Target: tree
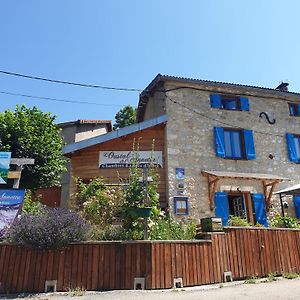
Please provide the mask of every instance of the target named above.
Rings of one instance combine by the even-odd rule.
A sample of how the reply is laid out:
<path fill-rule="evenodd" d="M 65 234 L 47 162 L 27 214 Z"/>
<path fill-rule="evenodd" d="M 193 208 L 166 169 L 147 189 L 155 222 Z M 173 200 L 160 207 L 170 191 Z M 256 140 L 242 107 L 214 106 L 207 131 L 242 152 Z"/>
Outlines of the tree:
<path fill-rule="evenodd" d="M 115 124 L 113 125 L 113 129 L 115 130 L 121 128 L 135 123 L 136 121 L 136 117 L 137 109 L 131 106 L 132 105 L 128 105 L 124 107 L 115 115 Z"/>
<path fill-rule="evenodd" d="M 59 133 L 60 131 L 54 123 L 55 117 L 48 113 L 44 113 L 35 107 L 29 108 L 23 105 L 19 106 L 17 105 L 15 111 L 6 110 L 5 112 L 0 113 L 0 151 L 11 151 L 13 158 L 31 158 L 35 159 L 35 164 L 24 166 L 21 179 L 20 187 L 34 190 L 40 188 L 49 187 L 60 184 L 60 175 L 65 169 L 65 162 L 62 158 L 62 151 L 63 141 Z"/>

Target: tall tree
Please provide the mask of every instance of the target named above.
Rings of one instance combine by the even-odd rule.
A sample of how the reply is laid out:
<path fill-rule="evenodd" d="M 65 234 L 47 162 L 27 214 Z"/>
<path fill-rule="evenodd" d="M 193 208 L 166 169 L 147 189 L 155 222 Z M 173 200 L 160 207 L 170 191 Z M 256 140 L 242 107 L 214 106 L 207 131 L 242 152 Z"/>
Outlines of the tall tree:
<path fill-rule="evenodd" d="M 113 129 L 115 130 L 121 128 L 135 123 L 136 121 L 136 117 L 137 109 L 131 106 L 132 105 L 128 105 L 124 107 L 115 115 L 115 124 L 113 125 Z"/>
<path fill-rule="evenodd" d="M 60 131 L 54 123 L 55 117 L 48 113 L 41 112 L 37 107 L 28 108 L 23 105 L 19 106 L 17 105 L 15 111 L 6 110 L 5 112 L 0 113 L 0 151 L 11 151 L 13 158 L 35 158 L 35 164 L 31 166 L 25 166 L 22 172 L 20 187 L 34 190 L 40 188 L 48 187 L 60 184 L 60 175 L 65 169 L 65 162 L 62 158 L 62 151 L 63 142 L 59 133 Z"/>

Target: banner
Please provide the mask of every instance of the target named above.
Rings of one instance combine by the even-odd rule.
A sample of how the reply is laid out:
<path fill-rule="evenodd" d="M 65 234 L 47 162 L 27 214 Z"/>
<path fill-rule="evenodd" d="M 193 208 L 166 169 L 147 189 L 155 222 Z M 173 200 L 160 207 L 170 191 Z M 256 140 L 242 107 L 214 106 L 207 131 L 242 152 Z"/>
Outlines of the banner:
<path fill-rule="evenodd" d="M 0 237 L 1 235 L 1 231 L 4 227 L 9 226 L 20 212 L 23 204 L 25 194 L 25 190 L 9 189 L 5 189 L 7 190 L 0 190 Z"/>
<path fill-rule="evenodd" d="M 100 151 L 99 156 L 99 168 L 128 168 L 132 166 L 134 160 L 137 159 L 139 168 L 142 168 L 151 164 L 155 165 L 154 166 L 162 168 L 163 167 L 162 158 L 162 151 L 140 151 L 136 152 L 130 151 Z"/>
<path fill-rule="evenodd" d="M 6 184 L 8 179 L 8 175 L 10 164 L 11 156 L 11 152 L 0 152 L 0 184 Z"/>

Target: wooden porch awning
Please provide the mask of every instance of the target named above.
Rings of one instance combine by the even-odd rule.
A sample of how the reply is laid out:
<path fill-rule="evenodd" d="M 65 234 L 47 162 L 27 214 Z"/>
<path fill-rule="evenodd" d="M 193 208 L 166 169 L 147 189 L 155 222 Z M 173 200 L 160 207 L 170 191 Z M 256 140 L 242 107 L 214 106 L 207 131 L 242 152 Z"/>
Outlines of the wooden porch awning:
<path fill-rule="evenodd" d="M 210 207 L 212 211 L 214 207 L 214 194 L 215 194 L 218 182 L 222 179 L 229 179 L 252 180 L 257 180 L 261 181 L 263 185 L 264 195 L 266 202 L 266 207 L 268 211 L 271 198 L 275 187 L 277 183 L 290 179 L 276 175 L 272 174 L 250 173 L 231 172 L 221 171 L 212 171 L 204 170 L 200 173 L 204 176 L 208 178 L 208 186 Z"/>

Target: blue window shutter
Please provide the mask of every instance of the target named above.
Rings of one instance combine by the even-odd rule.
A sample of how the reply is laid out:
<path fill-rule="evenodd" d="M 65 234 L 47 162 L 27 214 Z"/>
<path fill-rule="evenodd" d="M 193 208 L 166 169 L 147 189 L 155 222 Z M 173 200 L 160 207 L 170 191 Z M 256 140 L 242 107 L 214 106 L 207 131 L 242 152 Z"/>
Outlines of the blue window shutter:
<path fill-rule="evenodd" d="M 247 130 L 245 129 L 243 130 L 244 134 L 244 139 L 245 147 L 246 157 L 249 161 L 250 160 L 256 159 L 256 156 L 254 143 L 253 132 L 252 130 Z"/>
<path fill-rule="evenodd" d="M 290 133 L 287 133 L 286 135 L 287 145 L 290 161 L 294 162 L 298 162 L 297 153 L 296 154 L 296 149 L 294 141 L 294 135 Z"/>
<path fill-rule="evenodd" d="M 222 107 L 221 100 L 221 95 L 219 94 L 211 94 L 210 97 L 211 107 L 214 108 L 220 108 Z"/>
<path fill-rule="evenodd" d="M 225 157 L 225 151 L 224 134 L 224 129 L 221 127 L 214 127 L 214 131 L 215 145 L 216 155 L 219 157 Z"/>
<path fill-rule="evenodd" d="M 222 218 L 222 224 L 225 226 L 229 225 L 228 224 L 229 212 L 228 205 L 228 201 L 227 194 L 224 192 L 216 192 L 214 197 L 215 209 L 215 213 L 216 217 L 218 217 Z"/>
<path fill-rule="evenodd" d="M 265 208 L 265 203 L 263 194 L 257 193 L 253 193 L 252 195 L 254 207 L 256 218 L 257 223 L 258 223 L 266 227 L 268 227 L 268 225 Z"/>
<path fill-rule="evenodd" d="M 295 114 L 298 116 L 300 116 L 300 104 L 298 104 L 298 112 Z"/>
<path fill-rule="evenodd" d="M 245 111 L 249 111 L 249 102 L 248 98 L 244 97 L 240 97 L 240 102 L 241 110 Z"/>
<path fill-rule="evenodd" d="M 300 195 L 294 195 L 293 198 L 295 210 L 295 214 L 298 219 L 300 219 Z"/>

